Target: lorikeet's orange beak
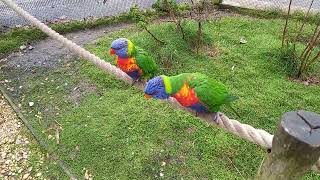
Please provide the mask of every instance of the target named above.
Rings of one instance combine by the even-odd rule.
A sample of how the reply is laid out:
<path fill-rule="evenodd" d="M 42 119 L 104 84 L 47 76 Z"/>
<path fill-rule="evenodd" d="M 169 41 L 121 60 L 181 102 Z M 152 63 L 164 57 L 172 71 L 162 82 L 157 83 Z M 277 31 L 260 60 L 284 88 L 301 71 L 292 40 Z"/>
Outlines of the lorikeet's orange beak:
<path fill-rule="evenodd" d="M 151 95 L 145 94 L 144 93 L 144 97 L 147 99 L 151 99 L 153 97 Z"/>
<path fill-rule="evenodd" d="M 110 55 L 115 55 L 116 53 L 114 49 L 110 48 Z"/>

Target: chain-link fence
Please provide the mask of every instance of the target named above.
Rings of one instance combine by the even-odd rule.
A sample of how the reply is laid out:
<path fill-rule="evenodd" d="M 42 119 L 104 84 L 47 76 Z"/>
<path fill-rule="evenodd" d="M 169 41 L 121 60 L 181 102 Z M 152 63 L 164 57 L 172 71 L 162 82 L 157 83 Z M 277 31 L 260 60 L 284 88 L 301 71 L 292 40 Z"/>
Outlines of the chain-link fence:
<path fill-rule="evenodd" d="M 105 0 L 105 5 L 102 0 L 14 0 L 17 4 L 43 22 L 52 22 L 70 20 L 76 20 L 93 17 L 97 18 L 102 17 L 116 15 L 128 11 L 132 5 L 137 4 L 141 8 L 150 8 L 156 0 Z M 288 6 L 289 0 L 224 0 L 223 3 L 233 6 L 262 9 L 267 8 L 286 9 Z M 0 28 L 13 27 L 19 25 L 26 25 L 30 23 L 19 16 L 0 1 Z M 312 0 L 293 0 L 293 8 L 298 9 L 307 10 Z M 320 10 L 320 0 L 314 0 L 313 6 L 312 10 L 316 11 Z M 178 2 L 188 2 L 191 0 L 178 0 Z"/>
<path fill-rule="evenodd" d="M 150 8 L 156 0 L 105 0 L 105 4 L 103 0 L 14 0 L 17 4 L 25 10 L 29 12 L 37 18 L 43 22 L 53 22 L 66 19 L 73 20 L 77 20 L 90 17 L 94 17 L 98 18 L 100 17 L 111 16 L 128 11 L 132 5 L 137 4 L 141 8 Z M 6 27 L 13 27 L 17 25 L 25 25 L 29 23 L 19 16 L 13 11 L 5 5 L 0 1 L 0 25 Z M 183 2 L 183 0 L 178 0 L 179 2 Z"/>
<path fill-rule="evenodd" d="M 224 4 L 233 6 L 240 7 L 255 9 L 278 9 L 287 10 L 290 0 L 224 0 L 223 2 Z M 311 3 L 312 2 L 313 2 L 311 10 L 314 12 L 316 12 L 320 11 L 320 1 L 318 0 L 293 0 L 292 3 L 292 9 L 295 10 L 307 11 L 308 10 Z"/>

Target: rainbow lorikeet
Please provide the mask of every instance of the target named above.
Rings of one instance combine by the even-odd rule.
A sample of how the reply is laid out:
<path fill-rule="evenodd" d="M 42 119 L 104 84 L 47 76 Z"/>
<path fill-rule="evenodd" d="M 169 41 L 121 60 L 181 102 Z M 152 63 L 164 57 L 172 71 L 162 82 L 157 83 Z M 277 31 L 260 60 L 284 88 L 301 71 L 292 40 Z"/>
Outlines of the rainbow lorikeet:
<path fill-rule="evenodd" d="M 135 80 L 144 79 L 142 78 L 148 79 L 153 78 L 155 74 L 158 69 L 158 68 L 153 58 L 144 50 L 143 49 L 136 46 L 129 40 L 125 38 L 120 38 L 112 42 L 110 50 L 110 55 L 115 55 L 117 56 L 116 61 L 117 66 L 123 71 L 129 75 L 129 76 Z"/>
<path fill-rule="evenodd" d="M 146 98 L 166 99 L 170 97 L 174 97 L 182 106 L 190 108 L 196 111 L 196 113 L 216 113 L 212 120 L 217 121 L 217 112 L 220 111 L 221 106 L 225 104 L 230 106 L 230 103 L 238 98 L 234 96 L 230 96 L 227 91 L 225 85 L 220 82 L 216 80 L 212 79 L 205 75 L 200 73 L 184 73 L 179 75 L 169 77 L 164 75 L 155 77 L 147 82 L 144 92 Z"/>

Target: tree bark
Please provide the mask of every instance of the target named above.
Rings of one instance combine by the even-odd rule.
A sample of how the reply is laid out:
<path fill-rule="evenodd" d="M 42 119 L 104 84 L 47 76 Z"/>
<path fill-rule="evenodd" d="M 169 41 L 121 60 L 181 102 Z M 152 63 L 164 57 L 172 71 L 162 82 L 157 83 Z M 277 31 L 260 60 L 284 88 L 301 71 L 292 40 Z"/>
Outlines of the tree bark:
<path fill-rule="evenodd" d="M 320 155 L 320 115 L 311 112 L 301 111 L 296 112 L 289 112 L 283 115 L 282 119 L 277 132 L 273 140 L 271 153 L 267 155 L 256 177 L 257 180 L 295 180 L 302 179 L 303 175 L 316 163 Z"/>

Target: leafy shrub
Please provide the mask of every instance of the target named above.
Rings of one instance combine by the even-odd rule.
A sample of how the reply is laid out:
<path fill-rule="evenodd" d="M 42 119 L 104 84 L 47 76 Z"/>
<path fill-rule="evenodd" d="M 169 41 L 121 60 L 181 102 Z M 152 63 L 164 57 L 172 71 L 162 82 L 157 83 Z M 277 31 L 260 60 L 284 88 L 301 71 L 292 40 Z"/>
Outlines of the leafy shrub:
<path fill-rule="evenodd" d="M 289 29 L 289 22 L 291 14 L 291 10 L 292 0 L 290 0 L 287 14 L 282 37 L 282 52 L 284 53 L 284 57 L 291 57 L 286 59 L 293 64 L 292 66 L 296 68 L 293 74 L 296 78 L 303 78 L 312 68 L 320 59 L 320 50 L 318 46 L 320 42 L 320 21 L 315 25 L 314 30 L 311 36 L 307 39 L 306 43 L 299 40 L 304 38 L 303 32 L 306 25 L 307 20 L 311 14 L 310 10 L 313 6 L 314 0 L 311 1 L 309 8 L 307 12 L 304 16 L 303 21 L 301 25 L 296 27 L 296 29 L 292 30 Z M 301 43 L 304 45 L 301 47 Z"/>
<path fill-rule="evenodd" d="M 197 26 L 196 41 L 192 38 L 188 38 L 188 40 L 192 40 L 191 44 L 195 45 L 197 53 L 203 44 L 203 24 L 209 20 L 209 13 L 213 10 L 214 6 L 214 2 L 211 0 L 196 0 L 198 1 L 193 0 L 188 4 L 179 4 L 174 0 L 157 0 L 153 7 L 157 12 L 164 13 L 168 14 L 170 19 L 169 22 L 173 22 L 176 25 L 178 32 L 179 30 L 182 36 L 182 39 L 187 40 L 186 35 L 185 29 L 184 25 L 187 19 L 191 19 L 196 22 Z"/>
<path fill-rule="evenodd" d="M 152 16 L 148 15 L 148 13 L 141 10 L 139 8 L 137 5 L 135 5 L 131 7 L 129 13 L 129 17 L 135 22 L 138 27 L 143 29 L 149 33 L 156 41 L 163 44 L 164 42 L 158 38 L 157 38 L 155 34 L 154 34 L 148 29 L 148 25 L 152 19 Z"/>

